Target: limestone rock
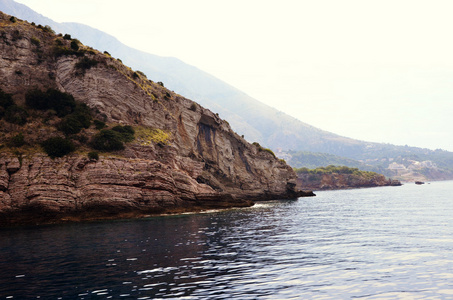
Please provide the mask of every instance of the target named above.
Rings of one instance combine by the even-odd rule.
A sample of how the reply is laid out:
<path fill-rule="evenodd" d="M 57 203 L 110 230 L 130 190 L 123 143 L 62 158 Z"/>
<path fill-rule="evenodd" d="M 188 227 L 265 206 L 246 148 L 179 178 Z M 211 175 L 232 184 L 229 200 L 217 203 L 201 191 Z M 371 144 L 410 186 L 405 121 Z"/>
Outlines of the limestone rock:
<path fill-rule="evenodd" d="M 51 88 L 72 94 L 76 100 L 86 103 L 99 117 L 110 123 L 137 126 L 164 133 L 169 137 L 163 142 L 144 138 L 128 144 L 126 149 L 112 155 L 102 154 L 98 161 L 90 160 L 82 153 L 52 159 L 39 152 L 25 154 L 19 158 L 14 153 L 0 150 L 0 225 L 31 222 L 37 223 L 51 220 L 100 218 L 147 215 L 153 213 L 175 212 L 208 208 L 218 208 L 253 205 L 251 200 L 289 198 L 312 195 L 296 190 L 296 174 L 287 164 L 266 151 L 262 151 L 232 131 L 228 123 L 210 111 L 148 79 L 138 72 L 133 71 L 118 60 L 82 45 L 79 51 L 71 51 L 70 42 L 50 32 L 19 20 L 14 23 L 9 21 L 10 16 L 0 13 L 0 89 L 12 94 L 16 103 L 24 104 L 26 92 L 33 88 L 44 90 Z M 53 130 L 40 128 L 33 139 L 38 140 L 41 135 L 54 135 Z M 93 67 L 81 69 L 80 65 L 84 60 L 97 62 Z M 30 126 L 27 132 L 35 130 Z"/>

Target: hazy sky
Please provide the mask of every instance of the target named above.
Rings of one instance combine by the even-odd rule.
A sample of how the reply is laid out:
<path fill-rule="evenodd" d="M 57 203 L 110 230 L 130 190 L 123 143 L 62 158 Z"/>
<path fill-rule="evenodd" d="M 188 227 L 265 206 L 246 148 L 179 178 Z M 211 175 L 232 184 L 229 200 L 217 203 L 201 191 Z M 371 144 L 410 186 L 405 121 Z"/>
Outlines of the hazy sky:
<path fill-rule="evenodd" d="M 153 54 L 176 57 L 207 72 L 236 87 L 253 97 L 316 127 L 346 136 L 363 140 L 415 146 L 453 151 L 453 16 L 453 1 L 381 0 L 377 1 L 359 0 L 282 0 L 278 1 L 254 0 L 131 0 L 127 1 L 97 0 L 15 0 L 58 22 L 77 22 L 86 24 L 111 34 L 127 45 Z"/>

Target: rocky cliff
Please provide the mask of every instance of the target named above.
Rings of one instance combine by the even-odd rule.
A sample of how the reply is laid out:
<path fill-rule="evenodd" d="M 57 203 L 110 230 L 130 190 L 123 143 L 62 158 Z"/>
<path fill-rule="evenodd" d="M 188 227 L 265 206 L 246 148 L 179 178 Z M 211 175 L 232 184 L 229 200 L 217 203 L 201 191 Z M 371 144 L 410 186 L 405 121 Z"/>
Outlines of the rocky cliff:
<path fill-rule="evenodd" d="M 343 174 L 333 173 L 331 174 L 298 174 L 297 184 L 298 188 L 314 190 L 326 190 L 347 189 L 371 187 L 388 186 L 399 186 L 402 184 L 397 180 L 387 178 L 383 175 L 377 174 L 369 177 L 351 174 Z"/>
<path fill-rule="evenodd" d="M 48 222 L 54 220 L 100 218 L 124 216 L 137 216 L 155 213 L 189 211 L 200 209 L 251 205 L 254 199 L 276 199 L 312 195 L 296 190 L 296 174 L 287 164 L 259 146 L 250 144 L 230 129 L 229 124 L 210 111 L 192 101 L 165 88 L 163 83 L 150 81 L 142 72 L 132 70 L 106 53 L 101 53 L 86 46 L 68 36 L 57 35 L 48 27 L 37 26 L 0 13 L 0 89 L 11 96 L 14 102 L 24 113 L 25 122 L 1 121 L 0 148 L 0 224 Z M 109 126 L 130 124 L 139 134 L 121 151 L 101 152 L 98 159 L 88 158 L 89 142 L 97 132 L 93 124 L 78 133 L 65 136 L 58 128 L 60 117 L 52 111 L 36 111 L 26 105 L 26 95 L 32 90 L 44 91 L 54 89 L 71 95 L 78 101 L 86 104 L 97 119 Z M 77 151 L 62 157 L 51 158 L 45 154 L 40 146 L 45 139 L 57 136 L 72 139 L 77 146 Z M 7 142 L 17 135 L 23 136 L 24 144 L 18 147 Z"/>

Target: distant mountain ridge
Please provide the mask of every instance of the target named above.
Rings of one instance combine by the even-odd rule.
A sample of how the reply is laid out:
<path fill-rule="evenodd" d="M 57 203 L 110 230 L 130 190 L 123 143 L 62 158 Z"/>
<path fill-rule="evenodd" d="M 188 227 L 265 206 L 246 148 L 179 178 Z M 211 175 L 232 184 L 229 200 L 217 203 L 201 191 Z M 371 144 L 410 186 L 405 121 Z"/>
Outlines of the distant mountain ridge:
<path fill-rule="evenodd" d="M 26 6 L 10 0 L 0 0 L 0 10 L 37 24 L 50 25 L 56 32 L 67 33 L 83 42 L 101 51 L 107 50 L 112 56 L 119 58 L 126 64 L 145 73 L 151 80 L 163 82 L 167 88 L 195 101 L 217 113 L 224 119 L 228 120 L 232 128 L 251 142 L 255 141 L 280 153 L 303 151 L 326 153 L 356 160 L 376 167 L 375 161 L 383 159 L 383 152 L 389 160 L 378 167 L 386 170 L 393 160 L 411 158 L 421 161 L 431 161 L 436 164 L 438 169 L 444 170 L 442 179 L 453 178 L 453 156 L 452 152 L 367 142 L 340 136 L 314 127 L 262 103 L 246 94 L 209 74 L 176 58 L 158 56 L 131 48 L 121 43 L 114 37 L 91 27 L 76 23 L 57 23 L 35 12 Z M 301 167 L 295 161 L 287 160 L 294 167 Z"/>

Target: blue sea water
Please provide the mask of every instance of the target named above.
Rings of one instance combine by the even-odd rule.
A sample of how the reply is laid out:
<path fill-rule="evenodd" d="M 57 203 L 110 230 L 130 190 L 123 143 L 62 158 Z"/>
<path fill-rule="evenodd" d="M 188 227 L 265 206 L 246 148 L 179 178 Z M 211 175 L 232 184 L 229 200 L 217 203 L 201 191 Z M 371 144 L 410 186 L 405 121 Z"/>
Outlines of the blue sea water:
<path fill-rule="evenodd" d="M 445 181 L 422 185 L 408 184 L 401 187 L 392 187 L 318 192 L 316 197 L 293 200 L 262 202 L 250 208 L 144 219 L 70 224 L 0 230 L 0 299 L 222 299 L 453 299 L 453 181 Z"/>

